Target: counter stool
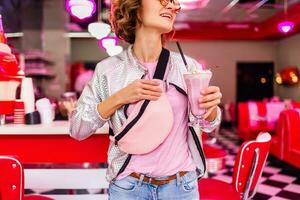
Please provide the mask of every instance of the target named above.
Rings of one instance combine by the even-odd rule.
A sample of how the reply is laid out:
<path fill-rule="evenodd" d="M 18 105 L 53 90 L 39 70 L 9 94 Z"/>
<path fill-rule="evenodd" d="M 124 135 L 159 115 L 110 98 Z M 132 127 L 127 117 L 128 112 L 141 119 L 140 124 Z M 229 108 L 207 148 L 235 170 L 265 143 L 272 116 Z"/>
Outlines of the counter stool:
<path fill-rule="evenodd" d="M 22 165 L 18 159 L 12 156 L 0 156 L 0 199 L 3 200 L 54 200 L 49 198 L 48 198 L 37 195 L 31 195 L 24 197 L 24 170 L 22 166 Z"/>
<path fill-rule="evenodd" d="M 257 136 L 256 140 L 244 142 L 240 148 L 236 158 L 234 167 L 233 176 L 233 181 L 231 184 L 218 180 L 210 178 L 205 178 L 201 179 L 198 183 L 199 187 L 200 199 L 203 200 L 247 200 L 253 198 L 256 192 L 258 184 L 258 181 L 261 176 L 269 151 L 271 140 L 271 135 L 266 132 L 265 133 L 261 133 Z"/>
<path fill-rule="evenodd" d="M 207 168 L 207 172 L 211 173 L 215 173 L 225 167 L 225 164 L 227 153 L 225 150 L 208 144 L 205 144 L 204 142 L 203 147 L 204 153 L 205 155 Z"/>

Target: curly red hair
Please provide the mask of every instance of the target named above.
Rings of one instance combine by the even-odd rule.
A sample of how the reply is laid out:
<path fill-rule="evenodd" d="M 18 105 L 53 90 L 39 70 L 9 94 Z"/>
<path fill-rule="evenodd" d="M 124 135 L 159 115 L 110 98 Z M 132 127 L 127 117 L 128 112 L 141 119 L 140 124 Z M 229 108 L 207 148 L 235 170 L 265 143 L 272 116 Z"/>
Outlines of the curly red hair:
<path fill-rule="evenodd" d="M 133 44 L 135 40 L 135 35 L 137 24 L 142 22 L 141 21 L 138 16 L 138 10 L 141 6 L 141 0 L 113 0 L 112 2 L 112 6 L 110 16 L 110 21 L 112 28 L 112 29 L 117 36 L 119 38 L 131 44 Z"/>
<path fill-rule="evenodd" d="M 112 2 L 110 16 L 109 20 L 111 24 L 113 32 L 115 33 L 118 38 L 123 40 L 130 44 L 133 44 L 135 40 L 135 33 L 137 28 L 142 22 L 138 15 L 138 11 L 142 4 L 142 0 L 112 0 Z M 165 41 L 172 39 L 175 33 L 175 32 L 174 28 L 170 33 L 162 35 L 162 43 L 165 44 Z"/>

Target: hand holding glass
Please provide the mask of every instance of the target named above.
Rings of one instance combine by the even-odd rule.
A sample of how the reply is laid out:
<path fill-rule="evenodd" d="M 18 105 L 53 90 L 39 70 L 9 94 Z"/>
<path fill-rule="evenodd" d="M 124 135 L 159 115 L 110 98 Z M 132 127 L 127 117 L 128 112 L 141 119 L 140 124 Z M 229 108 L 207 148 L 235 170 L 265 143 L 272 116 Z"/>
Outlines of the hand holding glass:
<path fill-rule="evenodd" d="M 212 72 L 209 70 L 202 70 L 188 74 L 184 74 L 184 78 L 187 88 L 188 98 L 191 108 L 192 113 L 196 118 L 194 121 L 188 124 L 193 126 L 196 125 L 204 127 L 206 123 L 205 119 L 203 119 L 204 114 L 208 111 L 207 110 L 199 107 L 199 98 L 202 97 L 201 92 L 201 90 L 206 89 L 209 85 L 210 80 L 212 76 Z"/>

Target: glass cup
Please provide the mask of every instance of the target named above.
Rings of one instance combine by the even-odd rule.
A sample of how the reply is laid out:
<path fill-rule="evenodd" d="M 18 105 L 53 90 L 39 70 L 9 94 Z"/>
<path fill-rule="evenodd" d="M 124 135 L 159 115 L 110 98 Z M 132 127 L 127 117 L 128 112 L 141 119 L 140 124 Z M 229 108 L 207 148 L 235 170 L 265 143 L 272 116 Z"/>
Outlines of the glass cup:
<path fill-rule="evenodd" d="M 201 70 L 199 71 L 183 75 L 187 88 L 188 98 L 191 109 L 192 114 L 194 115 L 196 119 L 188 124 L 192 126 L 196 125 L 204 127 L 207 123 L 205 119 L 203 117 L 207 110 L 199 107 L 199 98 L 202 97 L 201 93 L 201 90 L 205 89 L 209 86 L 210 80 L 212 76 L 212 72 L 209 70 Z"/>

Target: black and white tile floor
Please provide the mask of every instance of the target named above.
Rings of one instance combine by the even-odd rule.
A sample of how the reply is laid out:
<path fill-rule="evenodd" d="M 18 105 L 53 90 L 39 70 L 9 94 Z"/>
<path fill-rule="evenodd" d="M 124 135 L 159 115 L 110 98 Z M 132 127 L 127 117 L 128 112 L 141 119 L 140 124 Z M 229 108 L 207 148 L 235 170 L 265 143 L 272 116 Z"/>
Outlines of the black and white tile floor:
<path fill-rule="evenodd" d="M 254 200 L 300 200 L 300 169 L 296 169 L 276 159 L 271 156 L 269 156 L 260 181 L 260 185 L 258 187 L 257 193 L 253 199 Z M 215 174 L 209 174 L 210 177 L 224 181 L 228 182 L 232 182 L 232 176 L 233 168 L 235 157 L 241 144 L 242 143 L 234 132 L 234 130 L 225 129 L 221 129 L 221 130 L 218 136 L 218 140 L 217 144 L 227 150 L 228 154 L 226 161 L 226 168 L 222 170 Z"/>

